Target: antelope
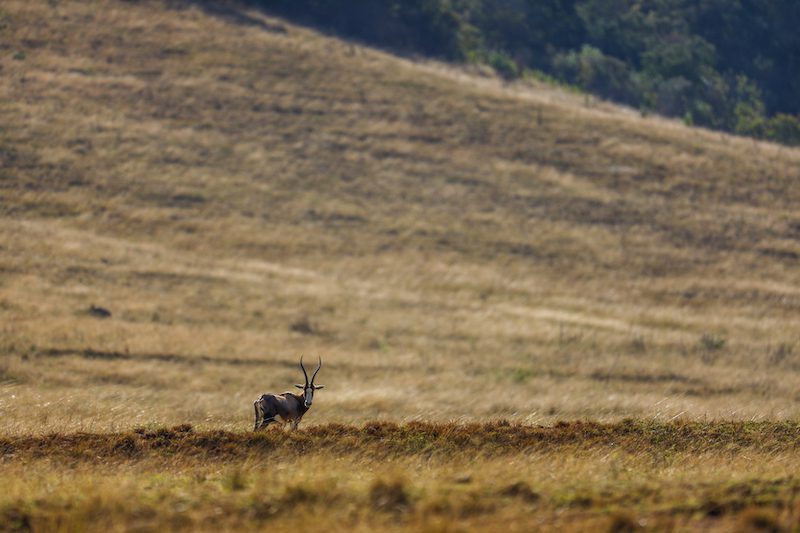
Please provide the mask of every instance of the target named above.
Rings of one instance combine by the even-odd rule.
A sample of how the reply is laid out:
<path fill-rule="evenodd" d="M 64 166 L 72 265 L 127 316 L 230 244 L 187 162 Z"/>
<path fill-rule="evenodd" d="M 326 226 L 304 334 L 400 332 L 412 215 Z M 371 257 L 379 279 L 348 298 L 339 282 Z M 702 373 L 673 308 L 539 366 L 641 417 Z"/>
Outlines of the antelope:
<path fill-rule="evenodd" d="M 295 384 L 296 387 L 303 390 L 302 394 L 287 392 L 280 394 L 264 394 L 254 402 L 255 418 L 254 431 L 264 428 L 273 422 L 277 422 L 276 417 L 280 417 L 282 423 L 291 423 L 294 430 L 296 430 L 303 416 L 312 405 L 314 390 L 323 389 L 325 385 L 315 385 L 314 380 L 322 365 L 320 356 L 319 365 L 312 377 L 310 383 L 301 355 L 300 362 L 300 367 L 305 377 L 305 385 Z"/>

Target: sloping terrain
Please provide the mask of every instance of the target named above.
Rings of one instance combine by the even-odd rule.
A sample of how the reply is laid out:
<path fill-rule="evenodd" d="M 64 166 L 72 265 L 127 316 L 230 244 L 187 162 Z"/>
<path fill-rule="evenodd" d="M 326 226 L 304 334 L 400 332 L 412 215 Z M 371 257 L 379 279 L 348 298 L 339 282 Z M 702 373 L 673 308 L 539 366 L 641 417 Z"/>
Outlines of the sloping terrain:
<path fill-rule="evenodd" d="M 233 4 L 140 1 L 54 2 L 6 0 L 0 7 L 0 399 L 6 432 L 125 429 L 150 422 L 247 429 L 255 395 L 298 382 L 297 357 L 325 359 L 319 381 L 327 385 L 307 417 L 308 423 L 334 421 L 505 418 L 533 423 L 580 416 L 611 420 L 626 417 L 794 418 L 799 413 L 800 349 L 796 327 L 800 301 L 800 151 L 688 128 L 543 86 L 511 85 L 444 66 L 403 59 L 340 41 Z M 104 320 L 91 306 L 112 312 Z"/>

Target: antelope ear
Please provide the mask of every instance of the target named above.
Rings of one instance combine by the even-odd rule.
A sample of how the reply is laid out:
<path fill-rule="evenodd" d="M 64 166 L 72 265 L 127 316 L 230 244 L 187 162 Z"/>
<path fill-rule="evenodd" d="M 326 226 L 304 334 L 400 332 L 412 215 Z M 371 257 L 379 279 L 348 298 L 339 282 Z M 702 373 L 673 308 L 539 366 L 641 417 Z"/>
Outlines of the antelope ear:
<path fill-rule="evenodd" d="M 317 389 L 322 389 L 326 386 L 322 385 L 315 385 L 314 388 Z"/>
<path fill-rule="evenodd" d="M 301 389 L 301 390 L 305 388 L 304 385 L 296 384 L 295 387 Z"/>

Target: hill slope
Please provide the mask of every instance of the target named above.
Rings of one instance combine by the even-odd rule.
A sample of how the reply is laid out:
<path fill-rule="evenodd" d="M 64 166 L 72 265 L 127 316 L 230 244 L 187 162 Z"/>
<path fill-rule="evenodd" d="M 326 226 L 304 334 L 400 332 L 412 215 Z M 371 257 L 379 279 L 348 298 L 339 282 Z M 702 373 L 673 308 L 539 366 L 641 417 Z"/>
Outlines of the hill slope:
<path fill-rule="evenodd" d="M 329 38 L 253 11 L 202 3 L 120 2 L 7 2 L 3 3 L 0 93 L 0 272 L 0 377 L 11 431 L 60 428 L 107 429 L 154 421 L 246 428 L 254 394 L 296 383 L 298 354 L 326 359 L 319 381 L 329 385 L 308 417 L 317 421 L 360 421 L 369 417 L 434 419 L 504 417 L 530 422 L 588 415 L 610 420 L 626 416 L 795 417 L 800 383 L 800 348 L 795 324 L 800 308 L 800 151 L 696 130 L 540 87 L 510 86 L 429 63 L 419 64 Z M 93 304 L 110 309 L 112 317 L 103 321 L 88 311 Z"/>

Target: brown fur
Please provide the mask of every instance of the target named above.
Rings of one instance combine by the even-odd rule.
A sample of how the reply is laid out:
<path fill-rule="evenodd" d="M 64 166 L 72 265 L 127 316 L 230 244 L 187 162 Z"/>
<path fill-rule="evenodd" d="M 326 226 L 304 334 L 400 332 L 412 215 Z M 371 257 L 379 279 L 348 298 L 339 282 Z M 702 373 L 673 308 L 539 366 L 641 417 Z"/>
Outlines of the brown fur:
<path fill-rule="evenodd" d="M 305 406 L 305 393 L 299 394 L 289 392 L 285 392 L 277 395 L 273 394 L 264 394 L 254 402 L 255 416 L 254 430 L 262 429 L 274 422 L 277 422 L 276 417 L 280 417 L 283 423 L 292 423 L 293 429 L 297 428 L 303 416 L 309 408 Z"/>
<path fill-rule="evenodd" d="M 315 386 L 314 381 L 322 365 L 321 356 L 319 360 L 319 364 L 310 381 L 301 356 L 300 361 L 300 366 L 305 379 L 305 385 L 295 385 L 304 391 L 301 395 L 287 391 L 281 394 L 264 394 L 254 402 L 255 418 L 254 431 L 263 428 L 276 421 L 277 416 L 284 423 L 291 423 L 296 430 L 303 416 L 310 407 L 315 390 L 324 388 L 324 385 Z"/>

